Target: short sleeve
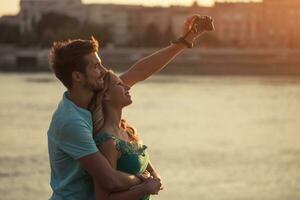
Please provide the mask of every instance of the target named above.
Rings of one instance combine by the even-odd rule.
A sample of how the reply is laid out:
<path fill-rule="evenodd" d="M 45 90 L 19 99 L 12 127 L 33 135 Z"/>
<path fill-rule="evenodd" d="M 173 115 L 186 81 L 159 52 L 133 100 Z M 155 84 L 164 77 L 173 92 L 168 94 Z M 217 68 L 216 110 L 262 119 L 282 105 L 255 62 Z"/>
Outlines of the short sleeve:
<path fill-rule="evenodd" d="M 83 121 L 77 120 L 79 121 L 74 121 L 66 123 L 62 128 L 61 131 L 59 141 L 59 146 L 63 151 L 69 155 L 74 159 L 78 159 L 85 156 L 95 153 L 99 150 L 98 149 L 94 141 L 92 136 L 92 132 L 89 128 L 87 124 Z"/>

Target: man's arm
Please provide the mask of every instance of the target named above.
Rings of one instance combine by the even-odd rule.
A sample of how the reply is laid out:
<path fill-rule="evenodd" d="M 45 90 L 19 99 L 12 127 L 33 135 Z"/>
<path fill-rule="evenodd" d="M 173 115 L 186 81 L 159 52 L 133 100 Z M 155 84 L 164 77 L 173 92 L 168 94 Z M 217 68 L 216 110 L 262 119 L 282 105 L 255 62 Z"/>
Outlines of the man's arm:
<path fill-rule="evenodd" d="M 99 151 L 96 145 L 89 128 L 87 122 L 80 120 L 75 120 L 73 121 L 69 121 L 62 126 L 58 145 L 61 149 L 75 160 L 78 160 L 82 167 L 96 180 L 98 180 L 99 184 L 110 191 L 120 191 L 128 189 L 137 184 L 141 182 L 140 178 L 139 178 L 134 175 L 130 175 L 113 169 L 108 161 Z"/>
<path fill-rule="evenodd" d="M 135 186 L 129 190 L 117 192 L 112 191 L 113 187 L 106 187 L 104 186 L 108 183 L 101 179 L 101 182 L 98 181 L 95 176 L 93 176 L 96 193 L 96 198 L 98 199 L 117 200 L 121 199 L 124 200 L 137 200 L 147 195 L 153 194 L 157 194 L 161 186 L 161 183 L 159 179 L 147 179 L 147 181 L 141 184 Z M 116 169 L 117 165 L 117 161 L 120 153 L 116 148 L 116 144 L 114 140 L 110 140 L 100 145 L 99 149 L 103 154 L 113 169 Z M 119 180 L 121 179 L 122 181 L 122 177 L 119 176 Z M 107 192 L 108 196 L 108 198 L 105 197 Z M 103 191 L 103 189 L 105 190 L 106 189 L 108 191 Z M 127 177 L 125 175 L 125 181 Z"/>
<path fill-rule="evenodd" d="M 119 191 L 126 190 L 133 186 L 141 183 L 141 181 L 137 176 L 124 173 L 113 169 L 107 159 L 98 151 L 96 153 L 80 158 L 79 161 L 81 165 L 94 179 L 95 180 L 97 180 L 100 185 L 105 189 L 109 191 Z"/>
<path fill-rule="evenodd" d="M 161 189 L 161 183 L 159 179 L 153 178 L 149 178 L 146 182 L 135 187 L 129 190 L 123 192 L 113 193 L 110 194 L 108 200 L 121 200 L 119 199 L 126 200 L 138 200 L 147 195 L 153 194 L 151 195 L 157 195 Z"/>
<path fill-rule="evenodd" d="M 142 184 L 142 185 L 131 190 L 123 191 L 125 192 L 112 193 L 109 195 L 108 200 L 121 200 L 119 199 L 126 200 L 138 200 L 147 195 L 149 195 L 148 188 L 147 190 L 146 184 Z"/>

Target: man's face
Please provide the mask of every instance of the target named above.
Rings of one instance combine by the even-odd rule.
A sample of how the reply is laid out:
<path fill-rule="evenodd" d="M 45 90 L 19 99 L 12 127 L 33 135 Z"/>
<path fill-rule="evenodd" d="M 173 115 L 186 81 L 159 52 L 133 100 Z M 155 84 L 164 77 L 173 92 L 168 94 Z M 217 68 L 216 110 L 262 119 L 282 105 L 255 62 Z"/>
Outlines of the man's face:
<path fill-rule="evenodd" d="M 86 68 L 86 70 L 84 86 L 85 87 L 90 90 L 95 91 L 102 89 L 103 85 L 103 78 L 107 70 L 102 64 L 100 59 L 97 53 L 92 53 L 85 56 L 86 61 L 87 59 L 88 64 Z"/>

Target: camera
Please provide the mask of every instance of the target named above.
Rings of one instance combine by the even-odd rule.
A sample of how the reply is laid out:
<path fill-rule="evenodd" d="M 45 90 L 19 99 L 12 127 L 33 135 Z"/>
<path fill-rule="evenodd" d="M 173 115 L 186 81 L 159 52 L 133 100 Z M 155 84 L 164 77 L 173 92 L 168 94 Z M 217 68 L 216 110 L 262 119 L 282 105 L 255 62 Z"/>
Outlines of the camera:
<path fill-rule="evenodd" d="M 192 27 L 192 31 L 195 33 L 197 33 L 205 31 L 212 31 L 216 28 L 214 28 L 213 19 L 211 17 L 207 16 L 200 16 L 196 18 L 193 23 Z"/>

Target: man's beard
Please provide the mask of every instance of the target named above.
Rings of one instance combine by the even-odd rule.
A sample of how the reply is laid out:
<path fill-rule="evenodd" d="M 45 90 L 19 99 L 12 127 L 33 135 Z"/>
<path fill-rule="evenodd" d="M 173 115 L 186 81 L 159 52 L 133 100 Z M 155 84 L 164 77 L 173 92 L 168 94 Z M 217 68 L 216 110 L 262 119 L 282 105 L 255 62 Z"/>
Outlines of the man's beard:
<path fill-rule="evenodd" d="M 90 91 L 95 92 L 99 91 L 101 89 L 98 85 L 94 83 L 95 84 L 88 82 L 87 81 L 84 85 L 85 88 Z"/>
<path fill-rule="evenodd" d="M 98 82 L 94 82 L 86 81 L 84 85 L 84 87 L 88 90 L 93 92 L 97 92 L 101 90 L 102 90 L 102 84 L 97 81 Z"/>

